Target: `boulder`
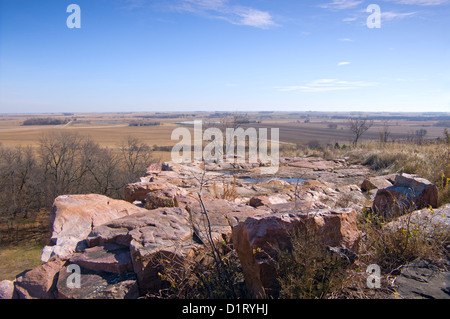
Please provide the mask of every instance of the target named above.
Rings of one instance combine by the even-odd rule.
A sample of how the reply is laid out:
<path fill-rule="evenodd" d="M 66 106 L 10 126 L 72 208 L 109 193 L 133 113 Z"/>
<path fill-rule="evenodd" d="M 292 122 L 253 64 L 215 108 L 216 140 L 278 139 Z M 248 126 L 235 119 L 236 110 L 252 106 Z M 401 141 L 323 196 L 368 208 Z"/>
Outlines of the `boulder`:
<path fill-rule="evenodd" d="M 0 299 L 17 299 L 18 297 L 14 287 L 14 282 L 9 280 L 2 280 L 4 281 L 0 281 Z"/>
<path fill-rule="evenodd" d="M 394 185 L 378 190 L 373 202 L 372 209 L 377 213 L 390 218 L 400 215 L 413 210 L 431 206 L 432 207 L 437 207 L 438 193 L 436 186 L 427 180 L 408 174 L 400 174 L 395 177 Z"/>
<path fill-rule="evenodd" d="M 174 207 L 177 205 L 176 201 L 176 197 L 184 195 L 185 191 L 180 188 L 170 188 L 168 189 L 161 189 L 154 191 L 148 193 L 145 198 L 145 208 L 150 210 L 162 207 Z"/>
<path fill-rule="evenodd" d="M 249 205 L 256 208 L 263 206 L 266 206 L 270 208 L 270 206 L 277 204 L 283 204 L 288 203 L 291 199 L 290 195 L 284 194 L 275 194 L 277 195 L 261 196 L 256 196 L 252 197 L 249 201 Z"/>
<path fill-rule="evenodd" d="M 384 228 L 394 230 L 404 229 L 408 226 L 410 230 L 419 230 L 422 235 L 432 237 L 443 234 L 450 234 L 450 204 L 447 204 L 435 209 L 431 208 L 427 208 L 415 211 L 409 214 L 401 216 L 385 225 Z"/>
<path fill-rule="evenodd" d="M 21 274 L 16 278 L 15 285 L 15 290 L 17 293 L 19 299 L 56 299 L 56 282 L 58 277 L 57 275 L 62 267 L 63 267 L 65 262 L 59 259 L 55 258 L 50 261 Z"/>
<path fill-rule="evenodd" d="M 438 192 L 436 186 L 429 181 L 423 178 L 417 177 L 413 175 L 407 174 L 400 174 L 395 177 L 395 181 L 394 185 L 397 187 L 403 187 L 414 190 L 413 191 L 414 196 L 413 200 L 417 208 L 421 208 L 430 206 L 436 208 L 438 204 Z"/>
<path fill-rule="evenodd" d="M 383 176 L 377 176 L 373 177 L 368 177 L 362 182 L 361 186 L 361 190 L 367 192 L 373 189 L 376 189 L 385 188 L 393 185 L 392 184 L 390 180 L 387 178 Z"/>
<path fill-rule="evenodd" d="M 131 203 L 135 201 L 140 201 L 145 202 L 148 193 L 163 189 L 178 189 L 178 187 L 170 183 L 162 181 L 155 181 L 153 182 L 139 182 L 126 185 L 124 191 L 125 200 Z"/>
<path fill-rule="evenodd" d="M 60 196 L 56 198 L 50 213 L 50 219 L 52 227 L 52 234 L 50 242 L 50 246 L 46 246 L 43 250 L 41 261 L 45 262 L 55 255 L 62 259 L 67 259 L 77 248 L 82 246 L 82 242 L 89 234 L 93 227 L 101 225 L 115 219 L 141 212 L 146 210 L 129 203 L 125 201 L 112 199 L 101 195 L 92 194 L 88 195 L 68 195 Z"/>
<path fill-rule="evenodd" d="M 361 233 L 357 228 L 356 218 L 358 213 L 353 209 L 346 209 L 332 210 L 327 209 L 323 210 L 301 211 L 287 213 L 266 214 L 250 217 L 233 228 L 232 239 L 240 260 L 249 294 L 254 298 L 263 298 L 277 294 L 278 286 L 275 263 L 279 250 L 291 249 L 292 245 L 292 233 L 296 231 L 303 232 L 310 232 L 317 240 L 325 245 L 335 247 L 340 246 L 351 250 L 357 254 Z"/>

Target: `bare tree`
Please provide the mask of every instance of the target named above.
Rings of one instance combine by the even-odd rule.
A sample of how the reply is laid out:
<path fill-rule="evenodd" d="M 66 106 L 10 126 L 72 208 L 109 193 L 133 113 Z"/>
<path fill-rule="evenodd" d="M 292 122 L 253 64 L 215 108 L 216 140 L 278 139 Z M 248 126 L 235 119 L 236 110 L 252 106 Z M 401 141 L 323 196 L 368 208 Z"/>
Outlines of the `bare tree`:
<path fill-rule="evenodd" d="M 123 193 L 123 186 L 127 183 L 123 181 L 123 175 L 124 168 L 120 161 L 120 155 L 108 148 L 103 148 L 90 140 L 83 145 L 83 151 L 82 160 L 89 173 L 87 174 L 85 182 L 86 190 L 87 191 L 104 195 L 116 198 L 121 198 Z"/>
<path fill-rule="evenodd" d="M 420 129 L 415 131 L 415 140 L 417 144 L 421 145 L 423 144 L 424 138 L 427 134 L 427 130 L 424 129 Z"/>
<path fill-rule="evenodd" d="M 381 143 L 387 143 L 388 141 L 388 139 L 391 133 L 390 130 L 389 123 L 388 121 L 384 121 L 381 129 L 379 132 L 379 139 Z"/>
<path fill-rule="evenodd" d="M 63 132 L 42 137 L 40 141 L 40 146 L 39 153 L 42 166 L 44 169 L 44 178 L 46 182 L 47 189 L 54 198 L 60 195 L 72 193 L 78 193 L 83 192 L 83 178 L 87 172 L 87 168 L 81 159 L 82 155 L 83 143 L 85 143 L 85 139 L 77 134 Z"/>
<path fill-rule="evenodd" d="M 353 145 L 355 146 L 362 135 L 373 126 L 373 120 L 368 120 L 368 118 L 367 117 L 363 118 L 360 117 L 356 118 L 349 118 L 348 123 L 351 132 L 353 136 Z"/>
<path fill-rule="evenodd" d="M 127 175 L 128 183 L 144 175 L 146 167 L 147 167 L 151 160 L 151 147 L 136 138 L 129 136 L 125 142 L 121 144 L 120 151 L 127 170 Z"/>
<path fill-rule="evenodd" d="M 41 198 L 42 192 L 39 184 L 40 182 L 39 178 L 41 174 L 39 166 L 34 155 L 31 147 L 24 148 L 0 147 L 0 216 L 5 217 L 8 222 L 13 221 L 19 214 L 23 214 L 22 217 L 26 218 L 29 212 L 39 210 L 41 203 Z"/>

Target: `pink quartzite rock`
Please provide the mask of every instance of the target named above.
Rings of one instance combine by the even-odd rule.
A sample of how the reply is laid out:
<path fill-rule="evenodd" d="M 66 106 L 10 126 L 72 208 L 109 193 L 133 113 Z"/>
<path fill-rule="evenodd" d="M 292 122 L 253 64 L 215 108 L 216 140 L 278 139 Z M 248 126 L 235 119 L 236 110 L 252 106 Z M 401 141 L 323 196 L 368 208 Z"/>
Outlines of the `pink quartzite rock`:
<path fill-rule="evenodd" d="M 2 280 L 4 281 L 0 281 L 0 299 L 17 299 L 17 295 L 15 292 L 14 286 L 14 282 L 9 280 Z"/>
<path fill-rule="evenodd" d="M 233 229 L 232 236 L 234 247 L 238 254 L 246 281 L 247 289 L 253 298 L 263 298 L 274 293 L 277 288 L 276 271 L 271 260 L 277 258 L 277 249 L 285 250 L 291 247 L 291 233 L 295 230 L 306 230 L 306 221 L 308 221 L 308 229 L 314 233 L 317 240 L 326 245 L 334 247 L 341 246 L 349 249 L 356 253 L 358 249 L 361 233 L 357 228 L 356 218 L 358 213 L 353 209 L 343 209 L 333 210 L 325 209 L 305 212 L 279 213 L 256 216 L 248 218 Z"/>
<path fill-rule="evenodd" d="M 101 195 L 92 194 L 88 195 L 68 195 L 60 196 L 56 198 L 50 213 L 50 219 L 52 227 L 52 236 L 50 242 L 51 246 L 46 246 L 41 257 L 41 261 L 45 262 L 55 255 L 63 259 L 67 259 L 75 251 L 78 244 L 88 236 L 93 227 L 101 225 L 115 219 L 146 211 L 146 210 L 125 201 L 112 199 Z"/>
<path fill-rule="evenodd" d="M 363 181 L 361 185 L 361 189 L 364 191 L 369 191 L 373 189 L 377 189 L 384 188 L 391 186 L 392 186 L 392 184 L 388 179 L 388 178 L 381 176 L 377 176 L 373 177 L 368 177 Z"/>
<path fill-rule="evenodd" d="M 45 263 L 17 277 L 15 283 L 15 291 L 17 292 L 19 299 L 52 299 L 56 298 L 56 286 L 57 274 L 64 265 L 64 262 L 58 259 L 54 259 L 46 263 Z"/>
<path fill-rule="evenodd" d="M 184 193 L 182 189 L 170 183 L 161 181 L 157 181 L 153 182 L 140 182 L 126 185 L 124 192 L 125 200 L 131 203 L 137 200 L 140 201 L 145 202 L 147 195 L 152 192 L 165 189 L 170 189 L 177 190 L 177 192 L 181 194 Z"/>
<path fill-rule="evenodd" d="M 408 174 L 400 174 L 395 177 L 394 185 L 384 188 L 378 190 L 373 201 L 372 209 L 377 213 L 386 217 L 393 217 L 404 214 L 410 211 L 431 206 L 431 207 L 436 208 L 438 204 L 438 192 L 436 186 L 427 180 Z"/>
<path fill-rule="evenodd" d="M 76 264 L 87 269 L 95 271 L 103 271 L 113 273 L 125 273 L 133 270 L 133 267 L 129 247 L 115 244 L 107 244 L 105 245 L 101 245 L 86 249 L 81 253 L 75 253 L 69 260 L 69 264 Z"/>

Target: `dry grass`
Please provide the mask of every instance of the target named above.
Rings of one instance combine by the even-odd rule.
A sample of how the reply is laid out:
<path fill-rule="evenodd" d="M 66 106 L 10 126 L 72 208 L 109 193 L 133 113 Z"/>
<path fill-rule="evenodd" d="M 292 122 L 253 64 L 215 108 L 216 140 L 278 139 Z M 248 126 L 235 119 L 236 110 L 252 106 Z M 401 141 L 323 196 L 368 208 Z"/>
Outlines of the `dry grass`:
<path fill-rule="evenodd" d="M 224 181 L 222 183 L 222 192 L 219 191 L 216 183 L 214 180 L 212 187 L 213 194 L 215 198 L 220 199 L 224 199 L 233 202 L 237 197 L 238 199 L 239 195 L 236 189 L 236 176 L 234 176 L 233 184 L 229 184 Z"/>
<path fill-rule="evenodd" d="M 5 280 L 14 280 L 16 275 L 26 270 L 31 269 L 41 264 L 40 259 L 43 245 L 38 242 L 33 242 L 29 243 L 23 242 L 16 245 L 0 246 L 0 281 Z"/>
<path fill-rule="evenodd" d="M 383 269 L 385 273 L 391 273 L 399 267 L 419 257 L 424 258 L 431 259 L 438 263 L 445 258 L 448 253 L 445 248 L 445 246 L 449 239 L 448 229 L 432 225 L 430 220 L 423 220 L 420 225 L 411 222 L 410 218 L 412 211 L 393 224 L 385 225 L 386 223 L 383 217 L 370 213 L 364 213 L 360 216 L 359 227 L 366 235 L 361 248 L 361 261 L 367 264 L 377 264 Z"/>
<path fill-rule="evenodd" d="M 326 246 L 315 240 L 314 236 L 296 233 L 291 235 L 292 249 L 284 251 L 279 251 L 277 265 L 277 274 L 280 287 L 280 293 L 279 298 L 286 299 L 325 299 L 330 297 L 330 295 L 341 289 L 346 273 L 346 269 L 349 265 L 345 260 L 334 254 L 329 251 Z"/>

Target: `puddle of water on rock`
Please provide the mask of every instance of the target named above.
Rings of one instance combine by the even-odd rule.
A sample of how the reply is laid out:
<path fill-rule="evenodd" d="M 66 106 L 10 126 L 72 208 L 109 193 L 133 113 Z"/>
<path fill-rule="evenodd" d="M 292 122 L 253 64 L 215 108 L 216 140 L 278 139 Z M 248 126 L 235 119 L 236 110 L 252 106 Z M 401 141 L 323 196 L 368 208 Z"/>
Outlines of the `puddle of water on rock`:
<path fill-rule="evenodd" d="M 244 181 L 249 182 L 258 182 L 256 183 L 264 182 L 268 182 L 271 180 L 280 180 L 285 181 L 289 183 L 296 183 L 298 182 L 300 184 L 307 180 L 306 179 L 298 178 L 292 178 L 276 177 L 273 177 L 269 178 L 243 178 Z"/>
<path fill-rule="evenodd" d="M 280 180 L 285 181 L 289 183 L 298 183 L 300 184 L 306 181 L 307 179 L 300 178 L 282 177 L 260 177 L 256 178 L 246 177 L 239 177 L 240 172 L 226 171 L 218 171 L 218 173 L 221 173 L 227 175 L 236 176 L 240 180 L 242 180 L 248 182 L 254 182 L 259 183 L 264 182 L 268 182 L 271 180 Z"/>

